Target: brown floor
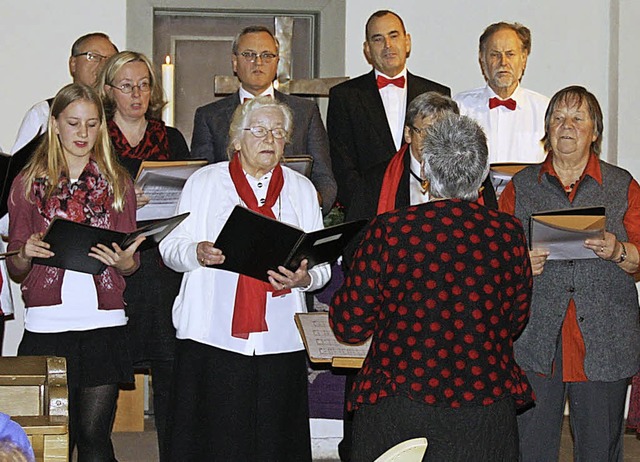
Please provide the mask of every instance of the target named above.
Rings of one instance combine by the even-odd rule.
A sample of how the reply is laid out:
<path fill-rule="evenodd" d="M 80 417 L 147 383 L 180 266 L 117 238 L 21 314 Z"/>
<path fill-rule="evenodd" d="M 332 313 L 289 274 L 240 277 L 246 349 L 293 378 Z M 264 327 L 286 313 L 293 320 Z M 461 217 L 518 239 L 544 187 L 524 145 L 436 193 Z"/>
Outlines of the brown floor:
<path fill-rule="evenodd" d="M 147 431 L 136 433 L 113 433 L 113 439 L 117 458 L 119 462 L 153 462 L 158 460 L 158 456 L 156 438 L 154 426 L 151 419 L 145 425 Z M 624 438 L 624 447 L 625 455 L 624 460 L 627 462 L 640 462 L 640 441 L 633 434 L 627 434 Z M 559 462 L 572 462 L 572 443 L 569 428 L 568 420 L 566 418 L 563 427 L 561 451 Z M 326 460 L 325 462 L 334 462 Z"/>

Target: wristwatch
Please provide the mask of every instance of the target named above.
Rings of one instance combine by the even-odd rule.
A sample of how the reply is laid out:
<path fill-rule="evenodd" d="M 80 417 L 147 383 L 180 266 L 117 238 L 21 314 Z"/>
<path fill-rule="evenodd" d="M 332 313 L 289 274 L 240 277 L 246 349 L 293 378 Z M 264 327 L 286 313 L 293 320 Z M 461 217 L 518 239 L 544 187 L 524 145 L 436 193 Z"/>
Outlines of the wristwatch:
<path fill-rule="evenodd" d="M 619 260 L 615 261 L 616 264 L 619 264 L 625 261 L 627 257 L 627 253 L 626 248 L 623 242 L 620 242 L 622 249 Z"/>

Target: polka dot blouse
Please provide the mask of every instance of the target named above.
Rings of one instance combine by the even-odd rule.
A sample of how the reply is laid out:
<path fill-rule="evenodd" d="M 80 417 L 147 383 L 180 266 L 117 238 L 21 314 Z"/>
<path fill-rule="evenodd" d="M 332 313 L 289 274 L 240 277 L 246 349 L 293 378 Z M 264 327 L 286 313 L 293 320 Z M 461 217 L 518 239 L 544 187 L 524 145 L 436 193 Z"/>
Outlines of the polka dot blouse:
<path fill-rule="evenodd" d="M 381 214 L 369 224 L 342 286 L 335 294 L 330 311 L 331 326 L 339 339 L 351 343 L 360 342 L 373 335 L 371 349 L 356 379 L 348 401 L 348 409 L 353 410 L 364 404 L 372 404 L 387 396 L 402 396 L 431 405 L 454 407 L 488 405 L 512 395 L 519 405 L 532 400 L 530 386 L 513 357 L 513 342 L 528 320 L 532 279 L 525 237 L 519 221 L 511 215 L 488 209 L 476 203 L 458 200 L 442 200 Z"/>

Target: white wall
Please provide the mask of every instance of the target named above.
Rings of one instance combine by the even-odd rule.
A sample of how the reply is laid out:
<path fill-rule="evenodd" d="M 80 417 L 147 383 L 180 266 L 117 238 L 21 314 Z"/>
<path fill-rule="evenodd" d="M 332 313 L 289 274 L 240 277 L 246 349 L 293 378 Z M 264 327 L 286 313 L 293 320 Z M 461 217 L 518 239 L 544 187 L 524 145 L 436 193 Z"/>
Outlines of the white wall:
<path fill-rule="evenodd" d="M 413 72 L 449 86 L 453 93 L 485 85 L 477 60 L 478 38 L 487 25 L 500 21 L 518 21 L 532 30 L 532 48 L 522 85 L 551 97 L 556 91 L 570 84 L 582 84 L 595 94 L 606 113 L 608 105 L 609 1 L 597 0 L 567 0 L 560 2 L 552 0 L 484 0 L 480 2 L 465 0 L 429 1 L 347 0 L 346 71 L 348 75 L 358 75 L 370 69 L 363 56 L 364 25 L 369 15 L 378 9 L 391 9 L 402 17 L 412 38 L 412 54 L 408 61 L 408 68 Z M 421 12 L 417 5 L 424 5 Z"/>
<path fill-rule="evenodd" d="M 71 81 L 68 69 L 68 62 L 71 44 L 80 36 L 93 31 L 105 31 L 122 50 L 126 44 L 126 0 L 113 0 L 98 2 L 89 2 L 85 0 L 0 0 L 0 98 L 0 146 L 5 152 L 11 149 L 22 118 L 26 112 L 34 103 L 53 96 L 59 88 Z"/>

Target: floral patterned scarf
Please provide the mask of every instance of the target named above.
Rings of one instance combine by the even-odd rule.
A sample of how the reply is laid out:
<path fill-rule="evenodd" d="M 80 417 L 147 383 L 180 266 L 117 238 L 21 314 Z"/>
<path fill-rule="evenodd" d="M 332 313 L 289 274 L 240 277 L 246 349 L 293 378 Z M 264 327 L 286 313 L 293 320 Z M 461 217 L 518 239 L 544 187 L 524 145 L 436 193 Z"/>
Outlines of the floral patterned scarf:
<path fill-rule="evenodd" d="M 38 211 L 44 218 L 48 227 L 54 217 L 59 217 L 93 226 L 104 228 L 110 228 L 111 222 L 111 211 L 113 199 L 108 181 L 100 172 L 97 164 L 94 160 L 90 159 L 77 181 L 73 183 L 65 174 L 61 174 L 56 188 L 50 196 L 46 197 L 48 179 L 44 178 L 37 179 L 33 182 L 32 191 Z M 46 266 L 45 285 L 57 285 L 64 274 L 64 269 Z M 115 285 L 110 271 L 103 271 L 100 275 L 94 276 L 95 281 L 104 287 L 110 287 Z"/>
<path fill-rule="evenodd" d="M 144 160 L 165 160 L 169 158 L 169 145 L 166 127 L 163 121 L 152 119 L 148 119 L 144 136 L 138 145 L 134 147 L 131 146 L 117 125 L 113 120 L 108 121 L 108 129 L 109 135 L 116 151 L 120 157 Z"/>

